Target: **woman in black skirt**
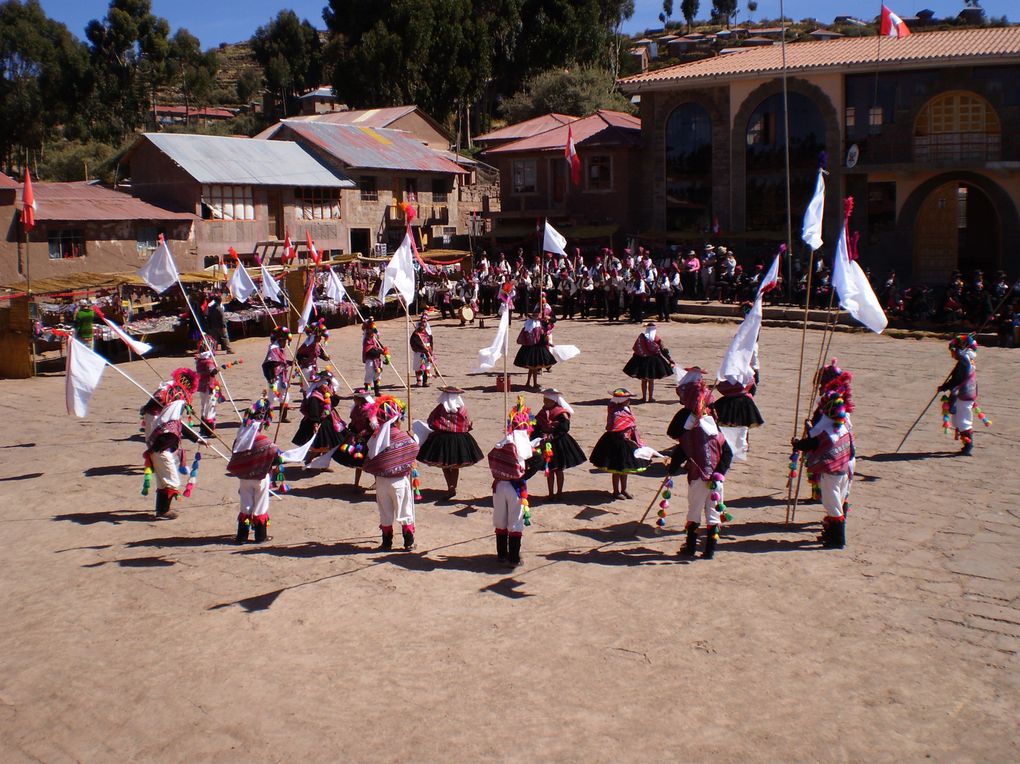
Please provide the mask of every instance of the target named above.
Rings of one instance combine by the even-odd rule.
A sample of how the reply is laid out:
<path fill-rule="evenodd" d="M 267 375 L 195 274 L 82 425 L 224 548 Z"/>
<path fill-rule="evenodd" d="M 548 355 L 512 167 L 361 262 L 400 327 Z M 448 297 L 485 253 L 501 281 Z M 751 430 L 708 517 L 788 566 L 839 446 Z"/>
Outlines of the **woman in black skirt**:
<path fill-rule="evenodd" d="M 543 391 L 544 400 L 543 407 L 535 417 L 535 433 L 541 437 L 541 444 L 535 451 L 532 459 L 536 468 L 545 470 L 548 487 L 548 498 L 561 497 L 563 492 L 564 470 L 584 463 L 586 458 L 578 443 L 569 433 L 571 416 L 574 412 L 559 391 L 551 388 Z M 548 451 L 549 459 L 545 459 Z"/>
<path fill-rule="evenodd" d="M 456 493 L 460 468 L 477 463 L 484 456 L 470 432 L 473 426 L 462 399 L 463 389 L 446 385 L 440 389 L 439 403 L 429 415 L 427 423 L 431 431 L 419 450 L 418 461 L 433 466 L 442 468 L 447 485 L 446 499 L 452 499 Z"/>
<path fill-rule="evenodd" d="M 335 406 L 339 403 L 339 397 L 334 393 L 333 386 L 334 376 L 329 370 L 323 370 L 314 378 L 314 387 L 310 389 L 301 405 L 302 420 L 297 431 L 292 439 L 292 443 L 302 446 L 315 436 L 306 458 L 306 464 L 316 457 L 333 450 L 335 460 L 338 447 L 342 441 L 346 426 Z"/>
<path fill-rule="evenodd" d="M 549 332 L 541 320 L 539 312 L 534 312 L 527 318 L 516 342 L 521 346 L 518 351 L 514 360 L 514 365 L 529 370 L 525 386 L 530 389 L 539 389 L 538 376 L 542 369 L 548 370 L 557 362 L 549 349 Z"/>
<path fill-rule="evenodd" d="M 613 477 L 613 498 L 634 498 L 627 490 L 628 474 L 642 472 L 648 468 L 650 460 L 636 458 L 634 453 L 642 444 L 636 425 L 636 421 L 629 404 L 634 395 L 626 388 L 618 388 L 611 393 L 612 397 L 608 405 L 606 430 L 595 446 L 590 456 L 591 463 L 598 469 L 611 473 Z"/>
<path fill-rule="evenodd" d="M 654 402 L 654 381 L 668 376 L 673 373 L 674 364 L 668 351 L 657 334 L 656 324 L 648 321 L 644 330 L 634 343 L 632 356 L 623 369 L 624 373 L 633 378 L 641 379 L 642 401 Z"/>

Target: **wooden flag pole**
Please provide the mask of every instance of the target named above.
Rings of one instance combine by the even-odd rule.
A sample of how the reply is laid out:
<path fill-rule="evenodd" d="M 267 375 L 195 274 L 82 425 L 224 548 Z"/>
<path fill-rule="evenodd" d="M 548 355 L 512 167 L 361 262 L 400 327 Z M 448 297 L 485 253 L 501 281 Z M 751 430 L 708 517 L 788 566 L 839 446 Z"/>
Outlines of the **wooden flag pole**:
<path fill-rule="evenodd" d="M 812 250 L 809 258 L 805 300 L 805 306 L 798 369 L 798 376 L 792 432 L 792 439 L 795 439 L 799 430 L 800 420 L 800 407 L 802 387 L 803 368 L 807 327 L 810 305 L 812 278 L 814 267 L 814 250 Z M 793 495 L 794 483 L 792 478 L 787 478 L 788 493 L 785 524 L 790 524 L 790 517 L 791 503 L 796 500 Z M 799 491 L 799 480 L 802 470 L 798 470 L 798 479 L 796 487 Z"/>
<path fill-rule="evenodd" d="M 409 307 L 401 296 L 400 301 L 404 307 L 405 317 L 405 342 L 406 364 L 407 415 L 407 429 L 409 433 L 412 432 L 412 415 L 411 410 L 412 402 L 411 383 L 410 385 L 411 373 L 410 324 Z"/>

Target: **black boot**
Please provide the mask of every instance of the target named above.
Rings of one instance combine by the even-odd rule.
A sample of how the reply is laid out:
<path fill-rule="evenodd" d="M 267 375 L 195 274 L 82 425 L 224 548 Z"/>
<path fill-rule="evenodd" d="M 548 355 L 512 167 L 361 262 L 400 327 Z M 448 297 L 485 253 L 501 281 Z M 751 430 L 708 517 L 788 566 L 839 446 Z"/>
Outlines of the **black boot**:
<path fill-rule="evenodd" d="M 718 525 L 709 525 L 707 528 L 707 532 L 706 541 L 702 556 L 702 559 L 713 559 L 717 541 Z"/>
<path fill-rule="evenodd" d="M 254 533 L 254 543 L 263 543 L 268 540 L 268 517 L 261 518 L 258 518 L 253 521 Z"/>
<path fill-rule="evenodd" d="M 393 538 L 393 530 L 383 531 L 379 548 L 382 551 L 388 551 L 392 550 Z"/>
<path fill-rule="evenodd" d="M 512 566 L 518 566 L 522 563 L 520 554 L 522 537 L 520 536 L 508 536 L 508 563 Z"/>
<path fill-rule="evenodd" d="M 373 383 L 373 385 L 374 393 L 375 397 L 379 397 L 381 394 L 380 387 L 380 383 L 377 381 Z"/>
<path fill-rule="evenodd" d="M 416 548 L 414 532 L 405 527 L 402 531 L 404 546 L 404 551 L 411 551 Z"/>
<path fill-rule="evenodd" d="M 973 431 L 968 431 L 961 434 L 964 444 L 960 452 L 961 455 L 966 456 L 972 455 L 973 445 Z"/>
<path fill-rule="evenodd" d="M 289 404 L 282 404 L 282 411 L 280 421 L 282 423 L 289 423 L 288 411 L 289 411 Z"/>
<path fill-rule="evenodd" d="M 239 515 L 238 520 L 237 533 L 233 543 L 238 544 L 245 544 L 248 540 L 250 528 L 250 521 L 248 515 Z"/>
<path fill-rule="evenodd" d="M 698 524 L 693 522 L 688 522 L 685 528 L 686 534 L 686 539 L 684 544 L 679 551 L 678 555 L 695 557 L 697 545 L 697 536 Z"/>
<path fill-rule="evenodd" d="M 156 501 L 155 514 L 157 519 L 174 519 L 178 517 L 178 513 L 171 508 L 173 496 L 168 489 L 158 489 L 156 495 Z"/>
<path fill-rule="evenodd" d="M 497 557 L 499 561 L 506 562 L 508 558 L 508 536 L 505 534 L 496 534 L 496 541 Z"/>
<path fill-rule="evenodd" d="M 845 548 L 845 519 L 834 519 L 829 525 L 827 530 L 828 534 L 828 538 L 823 543 L 823 548 L 830 549 L 841 549 Z"/>

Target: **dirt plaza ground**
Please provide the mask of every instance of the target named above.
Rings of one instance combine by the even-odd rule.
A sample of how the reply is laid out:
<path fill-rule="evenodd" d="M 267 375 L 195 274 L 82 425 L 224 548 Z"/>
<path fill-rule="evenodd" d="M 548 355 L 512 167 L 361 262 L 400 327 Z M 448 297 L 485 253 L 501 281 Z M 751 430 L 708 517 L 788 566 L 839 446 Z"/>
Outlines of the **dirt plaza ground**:
<path fill-rule="evenodd" d="M 568 472 L 564 500 L 547 504 L 542 475 L 532 479 L 533 523 L 524 536 L 525 565 L 510 571 L 494 561 L 489 474 L 483 463 L 463 471 L 458 498 L 442 503 L 440 470 L 422 467 L 424 502 L 418 506 L 419 553 L 378 553 L 374 494 L 353 492 L 351 471 L 289 472 L 293 491 L 271 505 L 271 543 L 233 547 L 237 483 L 207 451 L 194 492 L 175 521 L 152 521 L 152 498 L 141 498 L 142 463 L 137 411 L 144 396 L 109 369 L 83 421 L 64 414 L 63 376 L 0 382 L 4 426 L 0 438 L 0 758 L 3 762 L 466 761 L 1018 761 L 1017 719 L 1020 714 L 1020 596 L 1017 351 L 983 348 L 979 353 L 980 402 L 995 426 L 977 431 L 973 458 L 953 456 L 959 445 L 942 435 L 937 401 L 898 455 L 899 440 L 952 366 L 944 342 L 837 332 L 830 352 L 855 374 L 857 472 L 845 551 L 821 551 L 816 541 L 822 509 L 809 503 L 785 526 L 787 468 L 800 331 L 766 326 L 760 338 L 763 376 L 757 401 L 768 423 L 751 435 L 751 458 L 734 466 L 725 485 L 732 514 L 713 561 L 679 559 L 686 496 L 680 482 L 664 533 L 634 526 L 661 480 L 661 467 L 630 481 L 634 500 L 611 501 L 609 477 L 583 466 Z M 572 432 L 588 453 L 604 427 L 606 392 L 619 385 L 639 386 L 621 374 L 638 330 L 635 326 L 562 321 L 553 336 L 583 353 L 542 378 L 562 390 L 576 410 Z M 461 386 L 483 451 L 498 439 L 505 409 L 489 378 L 465 375 L 496 329 L 435 324 L 437 358 L 445 378 Z M 715 370 L 736 324 L 668 324 L 659 333 L 680 363 Z M 245 363 L 226 372 L 229 386 L 241 405 L 260 390 L 264 337 L 234 343 Z M 666 448 L 665 427 L 678 405 L 671 384 L 661 384 L 654 402 L 633 407 L 647 442 Z M 327 350 L 344 376 L 360 382 L 360 330 L 334 330 Z M 402 321 L 379 324 L 397 369 L 404 369 Z M 412 393 L 412 414 L 422 419 L 436 402 L 436 388 Z M 158 373 L 137 361 L 120 367 L 151 389 Z M 231 441 L 236 419 L 227 404 L 220 406 L 223 437 Z M 818 357 L 820 332 L 808 332 L 808 366 Z M 163 377 L 180 362 L 158 357 L 150 362 Z M 281 444 L 288 444 L 297 422 L 282 427 Z"/>

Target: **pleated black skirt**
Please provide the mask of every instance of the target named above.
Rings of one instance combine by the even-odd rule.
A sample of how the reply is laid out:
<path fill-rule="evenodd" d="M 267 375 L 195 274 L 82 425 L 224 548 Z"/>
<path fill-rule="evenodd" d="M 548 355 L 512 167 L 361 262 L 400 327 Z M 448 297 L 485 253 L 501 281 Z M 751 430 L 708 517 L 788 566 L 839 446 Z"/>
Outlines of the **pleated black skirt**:
<path fill-rule="evenodd" d="M 650 379 L 661 379 L 673 374 L 673 368 L 662 355 L 644 356 L 633 355 L 624 367 L 623 370 L 626 375 L 633 378 L 645 380 Z"/>
<path fill-rule="evenodd" d="M 565 433 L 551 441 L 553 450 L 549 465 L 551 470 L 565 470 L 582 464 L 588 459 L 575 439 L 570 434 Z M 537 449 L 529 461 L 529 467 L 533 461 L 539 471 L 544 471 L 545 463 L 544 454 L 541 449 Z"/>
<path fill-rule="evenodd" d="M 446 468 L 459 468 L 468 466 L 479 462 L 484 456 L 472 435 L 468 433 L 456 433 L 436 430 L 432 432 L 421 446 L 418 455 L 418 461 L 431 466 Z"/>
<path fill-rule="evenodd" d="M 764 424 L 764 420 L 753 399 L 743 395 L 738 396 L 724 396 L 713 403 L 716 421 L 720 426 L 735 427 L 744 427 L 755 428 Z"/>
<path fill-rule="evenodd" d="M 550 367 L 557 363 L 555 358 L 546 345 L 533 345 L 531 346 L 521 346 L 516 355 L 513 364 L 520 368 L 533 369 Z"/>
<path fill-rule="evenodd" d="M 639 447 L 635 442 L 626 438 L 621 433 L 605 432 L 597 442 L 590 456 L 590 461 L 596 468 L 608 472 L 620 474 L 627 474 L 641 472 L 647 469 L 650 464 L 649 460 L 638 459 L 634 458 L 634 450 Z"/>

